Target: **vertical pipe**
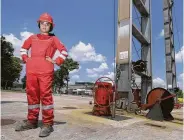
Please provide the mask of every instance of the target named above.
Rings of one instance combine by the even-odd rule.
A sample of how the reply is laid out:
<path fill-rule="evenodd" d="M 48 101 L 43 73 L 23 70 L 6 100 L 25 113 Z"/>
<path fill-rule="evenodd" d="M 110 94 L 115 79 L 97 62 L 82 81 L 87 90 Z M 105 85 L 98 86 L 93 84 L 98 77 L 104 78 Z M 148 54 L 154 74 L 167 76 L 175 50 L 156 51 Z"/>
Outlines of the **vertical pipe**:
<path fill-rule="evenodd" d="M 151 28 L 151 0 L 145 0 L 145 7 L 147 8 L 149 15 L 150 16 L 142 16 L 141 21 L 141 31 L 146 38 L 147 38 L 150 43 L 149 45 L 145 45 L 141 44 L 142 48 L 141 53 L 141 58 L 143 61 L 147 61 L 147 69 L 146 74 L 150 76 L 151 78 L 151 79 L 149 79 L 146 77 L 142 77 L 141 80 L 142 78 L 141 91 L 141 102 L 142 104 L 146 103 L 146 98 L 147 94 L 152 88 L 152 61 L 151 63 L 152 57 L 151 50 L 152 46 L 151 42 L 152 44 L 151 31 L 152 33 Z"/>
<path fill-rule="evenodd" d="M 114 1 L 114 57 L 116 53 L 115 49 L 116 51 L 117 43 L 117 23 L 118 25 L 116 14 L 117 13 L 116 8 L 116 1 L 117 1 L 118 4 L 118 2 L 119 1 L 115 0 Z M 115 83 L 116 77 L 116 69 L 114 66 L 114 89 L 115 87 L 113 94 L 113 98 L 112 113 L 112 118 L 115 118 L 116 110 L 116 106 L 115 102 L 116 96 L 116 81 Z"/>
<path fill-rule="evenodd" d="M 132 35 L 133 37 L 132 32 L 132 27 L 133 21 L 132 23 L 133 16 L 132 12 L 133 2 L 134 1 L 130 0 L 130 6 L 129 4 L 130 8 L 130 15 L 129 30 L 130 35 L 129 42 L 130 40 L 129 55 L 129 73 L 128 71 L 129 76 L 128 77 L 129 81 L 129 85 L 130 89 L 129 87 L 128 99 L 129 107 L 130 105 L 130 104 L 133 100 L 132 88 L 131 87 L 132 73 Z"/>

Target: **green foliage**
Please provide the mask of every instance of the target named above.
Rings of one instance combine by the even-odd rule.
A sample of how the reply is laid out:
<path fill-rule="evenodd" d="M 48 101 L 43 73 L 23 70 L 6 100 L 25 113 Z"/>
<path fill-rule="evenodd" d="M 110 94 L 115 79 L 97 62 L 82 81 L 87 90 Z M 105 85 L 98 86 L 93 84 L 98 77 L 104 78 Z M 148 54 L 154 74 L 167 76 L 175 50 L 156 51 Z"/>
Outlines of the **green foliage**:
<path fill-rule="evenodd" d="M 18 82 L 20 75 L 20 73 L 22 69 L 21 61 L 20 58 L 18 58 L 13 56 L 14 49 L 11 43 L 7 41 L 6 41 L 5 37 L 1 36 L 1 65 L 2 63 L 1 72 L 1 86 L 3 89 L 7 89 L 9 87 L 11 88 L 13 86 L 13 82 L 17 81 Z"/>
<path fill-rule="evenodd" d="M 183 98 L 184 92 L 183 91 L 179 89 L 180 90 L 176 93 L 178 97 L 179 98 Z"/>
<path fill-rule="evenodd" d="M 53 84 L 58 87 L 60 88 L 64 86 L 65 86 L 64 79 L 66 78 L 67 72 L 65 69 L 59 69 L 55 71 L 54 74 L 54 80 Z"/>
<path fill-rule="evenodd" d="M 26 74 L 21 80 L 22 84 L 23 82 L 22 88 L 25 89 L 26 87 Z"/>
<path fill-rule="evenodd" d="M 7 59 L 13 56 L 14 49 L 11 43 L 7 41 L 6 41 L 5 37 L 1 36 L 1 57 L 2 61 Z"/>
<path fill-rule="evenodd" d="M 75 61 L 71 58 L 67 58 L 63 64 L 61 65 L 59 69 L 55 71 L 54 76 L 54 80 L 53 84 L 58 87 L 59 87 L 59 91 L 61 87 L 67 86 L 67 90 L 68 88 L 68 83 L 70 80 L 69 76 L 69 72 L 75 69 L 78 69 L 79 67 L 79 63 Z M 66 85 L 65 83 L 66 80 Z"/>

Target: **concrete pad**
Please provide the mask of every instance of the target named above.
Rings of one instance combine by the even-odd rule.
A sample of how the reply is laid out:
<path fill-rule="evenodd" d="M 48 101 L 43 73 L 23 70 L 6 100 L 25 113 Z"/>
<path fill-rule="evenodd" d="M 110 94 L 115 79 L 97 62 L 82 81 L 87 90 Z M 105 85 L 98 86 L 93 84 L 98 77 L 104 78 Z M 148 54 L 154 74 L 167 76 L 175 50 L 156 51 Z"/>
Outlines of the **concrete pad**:
<path fill-rule="evenodd" d="M 12 123 L 15 121 L 10 121 L 10 124 L 3 122 L 3 123 L 8 125 L 1 125 L 1 140 L 38 140 L 42 139 L 49 140 L 122 140 L 120 139 L 127 140 L 153 140 L 157 139 L 168 140 L 181 140 L 183 136 L 182 124 L 177 124 L 170 122 L 155 122 L 147 119 L 143 116 L 139 116 L 134 114 L 127 113 L 123 111 L 118 111 L 115 119 L 114 120 L 109 117 L 102 117 L 94 116 L 91 114 L 93 106 L 89 105 L 89 101 L 93 101 L 92 97 L 86 97 L 67 95 L 62 95 L 60 96 L 54 96 L 55 106 L 55 118 L 54 131 L 49 137 L 43 138 L 38 138 L 40 128 L 25 131 L 21 132 L 15 132 L 14 129 L 16 123 Z M 27 108 L 26 93 L 12 93 L 2 92 L 1 97 L 1 117 L 2 121 L 15 120 L 16 122 L 21 120 L 26 119 L 27 113 Z M 40 113 L 39 122 L 39 126 L 43 125 L 42 124 L 41 119 L 42 117 Z M 74 109 L 67 109 L 68 106 Z M 145 125 L 147 124 L 155 124 L 153 125 Z M 158 127 L 160 126 L 166 126 L 164 127 Z"/>

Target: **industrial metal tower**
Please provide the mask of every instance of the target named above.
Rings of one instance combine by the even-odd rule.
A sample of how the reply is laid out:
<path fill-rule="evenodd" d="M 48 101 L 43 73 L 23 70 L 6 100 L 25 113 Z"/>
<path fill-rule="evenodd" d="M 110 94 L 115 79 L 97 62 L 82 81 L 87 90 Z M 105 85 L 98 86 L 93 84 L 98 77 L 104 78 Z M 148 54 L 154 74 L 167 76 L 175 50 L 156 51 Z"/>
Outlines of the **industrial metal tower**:
<path fill-rule="evenodd" d="M 122 98 L 126 98 L 128 101 L 129 106 L 132 103 L 133 99 L 132 86 L 132 82 L 133 80 L 132 75 L 135 74 L 141 77 L 141 103 L 144 104 L 145 102 L 146 96 L 148 92 L 152 89 L 152 73 L 151 52 L 151 45 L 152 47 L 151 38 L 151 0 L 119 0 L 118 7 L 118 37 L 116 55 L 116 75 L 117 91 L 120 95 Z M 132 40 L 133 36 L 140 42 L 141 46 L 141 60 L 138 60 L 142 63 L 144 63 L 145 69 L 142 71 L 137 71 L 134 66 L 132 62 Z M 133 6 L 134 4 L 141 16 L 141 29 L 139 30 L 133 22 L 132 18 L 133 16 L 132 12 Z"/>
<path fill-rule="evenodd" d="M 176 80 L 176 74 L 175 57 L 174 40 L 173 28 L 172 11 L 173 4 L 173 0 L 165 0 L 163 1 L 164 6 L 163 10 L 164 18 L 164 29 L 165 45 L 165 49 L 166 67 L 166 88 L 169 90 L 173 91 L 173 89 L 177 87 Z"/>

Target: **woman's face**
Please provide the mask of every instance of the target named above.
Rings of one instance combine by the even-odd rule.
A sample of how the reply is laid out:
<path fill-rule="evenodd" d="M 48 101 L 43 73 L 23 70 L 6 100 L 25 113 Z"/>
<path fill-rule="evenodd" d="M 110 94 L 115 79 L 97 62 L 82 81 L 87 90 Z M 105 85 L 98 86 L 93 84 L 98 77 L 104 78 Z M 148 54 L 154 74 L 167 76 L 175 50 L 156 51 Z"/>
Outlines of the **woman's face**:
<path fill-rule="evenodd" d="M 40 21 L 40 29 L 41 33 L 49 33 L 51 27 L 51 23 L 50 23 L 46 21 Z"/>

